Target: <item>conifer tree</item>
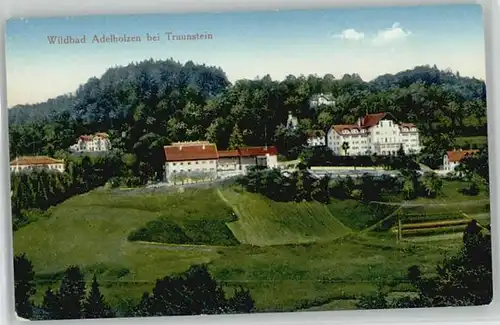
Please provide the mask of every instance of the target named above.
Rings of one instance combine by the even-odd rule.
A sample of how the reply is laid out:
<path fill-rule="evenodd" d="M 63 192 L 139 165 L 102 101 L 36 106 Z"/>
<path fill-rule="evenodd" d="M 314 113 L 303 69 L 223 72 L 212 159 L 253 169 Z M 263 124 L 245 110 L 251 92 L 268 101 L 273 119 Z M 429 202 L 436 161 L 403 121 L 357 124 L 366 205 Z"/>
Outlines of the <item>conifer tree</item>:
<path fill-rule="evenodd" d="M 82 304 L 85 294 L 85 288 L 84 277 L 80 269 L 76 266 L 71 266 L 66 271 L 60 287 L 58 296 L 61 307 L 61 319 L 78 319 L 82 318 Z"/>
<path fill-rule="evenodd" d="M 105 300 L 103 295 L 101 294 L 98 282 L 97 281 L 95 273 L 93 279 L 90 291 L 83 304 L 84 318 L 109 318 L 114 317 L 113 313 L 110 307 Z"/>
<path fill-rule="evenodd" d="M 43 318 L 49 320 L 53 320 L 62 319 L 61 306 L 57 292 L 55 292 L 50 288 L 48 288 L 45 293 L 43 301 L 41 306 L 44 314 Z"/>

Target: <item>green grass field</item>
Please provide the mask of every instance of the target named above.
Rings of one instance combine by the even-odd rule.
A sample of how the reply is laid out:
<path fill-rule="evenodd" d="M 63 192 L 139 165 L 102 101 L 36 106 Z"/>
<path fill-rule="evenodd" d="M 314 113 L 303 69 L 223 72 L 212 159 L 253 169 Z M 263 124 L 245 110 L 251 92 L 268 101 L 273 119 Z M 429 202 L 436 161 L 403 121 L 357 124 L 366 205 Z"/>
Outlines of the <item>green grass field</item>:
<path fill-rule="evenodd" d="M 208 263 L 212 274 L 230 291 L 239 284 L 251 289 L 258 311 L 326 310 L 331 308 L 352 309 L 360 295 L 372 293 L 380 283 L 399 293 L 411 290 L 404 280 L 408 266 L 418 264 L 426 274 L 435 273 L 435 267 L 444 257 L 457 251 L 461 244 L 460 236 L 428 234 L 398 244 L 392 231 L 373 232 L 368 228 L 399 208 L 395 206 L 365 205 L 353 200 L 333 201 L 328 205 L 313 202 L 291 203 L 276 203 L 260 195 L 226 187 L 219 189 L 187 190 L 182 193 L 133 194 L 121 195 L 105 190 L 98 190 L 72 198 L 52 209 L 51 218 L 39 220 L 15 232 L 14 239 L 15 253 L 25 253 L 33 261 L 40 288 L 35 298 L 40 302 L 45 288 L 55 286 L 65 268 L 73 264 L 83 268 L 88 280 L 96 272 L 105 295 L 112 305 L 123 311 L 139 299 L 144 291 L 151 291 L 156 279 L 172 273 L 181 272 L 193 264 Z M 450 213 L 449 206 L 405 207 L 408 215 L 420 216 L 417 222 L 431 222 L 442 219 L 435 217 L 441 213 Z M 475 217 L 486 224 L 489 220 L 489 214 L 485 203 L 472 202 L 468 205 L 460 205 L 469 218 Z M 459 184 L 446 182 L 445 198 L 417 200 L 424 203 L 463 202 L 462 194 L 451 195 Z M 128 240 L 129 235 L 140 232 L 144 236 L 132 241 Z"/>

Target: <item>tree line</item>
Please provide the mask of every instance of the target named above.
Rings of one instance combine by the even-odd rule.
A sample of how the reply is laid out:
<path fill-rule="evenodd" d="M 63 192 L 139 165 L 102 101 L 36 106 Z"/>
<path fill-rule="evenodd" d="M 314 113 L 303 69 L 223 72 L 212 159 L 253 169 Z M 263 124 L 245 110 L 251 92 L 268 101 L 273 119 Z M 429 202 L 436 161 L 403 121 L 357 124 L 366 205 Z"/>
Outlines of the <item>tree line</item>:
<path fill-rule="evenodd" d="M 67 157 L 65 164 L 65 171 L 61 172 L 44 169 L 29 171 L 15 172 L 11 174 L 11 201 L 13 224 L 14 231 L 23 226 L 40 218 L 48 217 L 50 214 L 49 208 L 56 205 L 73 196 L 85 193 L 91 190 L 104 185 L 110 179 L 119 175 L 122 171 L 121 165 L 124 165 L 117 155 L 110 154 L 102 157 L 92 157 L 88 156 L 78 157 Z"/>
<path fill-rule="evenodd" d="M 251 295 L 250 291 L 240 286 L 234 290 L 234 294 L 230 296 L 226 295 L 221 284 L 217 283 L 209 273 L 207 265 L 193 265 L 183 273 L 169 276 L 157 280 L 151 292 L 145 292 L 139 302 L 123 317 L 168 316 L 210 314 L 253 313 L 255 303 Z M 14 261 L 15 289 L 15 306 L 18 316 L 28 319 L 37 320 L 50 320 L 96 318 L 111 318 L 119 316 L 116 311 L 109 305 L 101 291 L 95 273 L 89 288 L 87 286 L 85 276 L 81 269 L 77 266 L 70 266 L 64 272 L 58 289 L 48 288 L 44 293 L 43 302 L 39 305 L 35 304 L 32 298 L 37 290 L 37 277 L 32 263 L 25 254 L 15 256 Z"/>
<path fill-rule="evenodd" d="M 274 144 L 285 158 L 292 159 L 297 157 L 307 143 L 306 135 L 312 130 L 325 130 L 333 124 L 354 123 L 358 117 L 367 113 L 390 112 L 397 120 L 414 123 L 419 127 L 425 149 L 420 158 L 432 167 L 440 163 L 442 151 L 454 147 L 456 137 L 486 135 L 486 89 L 483 81 L 427 66 L 419 67 L 393 75 L 385 75 L 367 83 L 354 74 L 337 78 L 328 74 L 324 76 L 289 76 L 279 82 L 267 76 L 252 80 L 240 80 L 230 85 L 222 69 L 191 63 L 181 64 L 172 60 L 159 61 L 149 60 L 123 67 L 109 69 L 101 78 L 91 78 L 71 96 L 45 103 L 11 108 L 10 147 L 11 156 L 39 154 L 56 155 L 70 146 L 79 135 L 105 131 L 109 133 L 115 148 L 134 157 L 134 173 L 148 179 L 157 179 L 161 177 L 164 159 L 163 146 L 175 141 L 206 140 L 213 142 L 221 149 L 244 145 Z M 317 93 L 330 94 L 335 100 L 335 105 L 310 106 L 310 99 Z M 46 112 L 50 106 L 54 112 L 41 117 L 23 118 L 23 112 L 35 111 L 43 106 Z M 298 118 L 298 128 L 294 130 L 286 128 L 288 111 Z"/>

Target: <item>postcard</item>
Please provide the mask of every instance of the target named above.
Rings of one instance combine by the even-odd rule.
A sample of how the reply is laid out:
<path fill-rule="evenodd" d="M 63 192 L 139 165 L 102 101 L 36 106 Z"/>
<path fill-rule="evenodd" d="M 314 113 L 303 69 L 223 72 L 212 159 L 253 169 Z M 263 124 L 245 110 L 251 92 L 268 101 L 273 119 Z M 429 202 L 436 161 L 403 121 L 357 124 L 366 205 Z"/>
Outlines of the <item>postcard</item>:
<path fill-rule="evenodd" d="M 16 314 L 31 320 L 231 314 L 485 305 L 492 301 L 492 277 L 483 11 L 479 5 L 389 7 L 212 13 L 10 19 L 7 25 L 7 80 Z"/>

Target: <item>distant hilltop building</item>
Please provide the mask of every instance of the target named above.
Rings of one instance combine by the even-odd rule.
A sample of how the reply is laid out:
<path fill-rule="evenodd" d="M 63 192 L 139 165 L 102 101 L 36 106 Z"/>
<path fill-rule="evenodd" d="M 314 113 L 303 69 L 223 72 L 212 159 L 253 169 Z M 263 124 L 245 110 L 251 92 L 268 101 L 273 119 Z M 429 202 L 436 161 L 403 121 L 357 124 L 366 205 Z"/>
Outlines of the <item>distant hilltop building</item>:
<path fill-rule="evenodd" d="M 194 142 L 178 142 L 164 147 L 165 157 L 165 181 L 170 183 L 187 182 L 193 182 L 239 175 L 246 173 L 249 167 L 254 166 L 261 166 L 269 168 L 275 168 L 278 166 L 277 157 L 277 151 L 275 147 L 243 147 L 232 150 L 227 150 L 219 151 L 215 144 L 205 141 L 196 141 Z"/>
<path fill-rule="evenodd" d="M 288 114 L 287 123 L 286 127 L 289 129 L 293 130 L 297 129 L 298 125 L 298 120 L 297 118 L 293 116 L 292 112 L 289 112 Z"/>
<path fill-rule="evenodd" d="M 24 157 L 19 157 L 10 162 L 10 168 L 11 172 L 19 172 L 26 171 L 41 170 L 43 169 L 48 170 L 52 170 L 60 172 L 64 172 L 65 168 L 64 160 L 55 159 L 50 157 L 44 156 L 22 156 Z"/>
<path fill-rule="evenodd" d="M 419 131 L 415 125 L 410 123 L 396 123 L 389 113 L 377 113 L 375 114 L 368 114 L 358 119 L 355 124 L 351 124 L 333 125 L 328 132 L 328 147 L 335 153 L 339 155 L 370 155 L 374 154 L 379 155 L 396 155 L 401 146 L 406 154 L 420 152 L 421 148 L 420 144 Z"/>
<path fill-rule="evenodd" d="M 306 137 L 307 135 L 307 143 L 309 147 L 325 146 L 326 144 L 326 136 L 324 131 L 320 130 L 313 130 L 308 132 L 307 131 Z"/>
<path fill-rule="evenodd" d="M 336 102 L 334 96 L 331 94 L 326 94 L 320 93 L 322 94 L 317 94 L 312 96 L 309 102 L 310 107 L 312 108 L 316 108 L 320 106 L 335 106 Z"/>
<path fill-rule="evenodd" d="M 93 135 L 81 135 L 78 139 L 76 143 L 72 145 L 69 149 L 72 152 L 102 152 L 111 150 L 111 145 L 108 134 L 100 132 Z"/>
<path fill-rule="evenodd" d="M 456 149 L 452 151 L 447 151 L 443 157 L 443 170 L 447 172 L 453 172 L 460 164 L 463 159 L 469 156 L 472 156 L 480 152 L 478 151 L 480 150 L 464 150 L 460 149 L 456 150 Z"/>

